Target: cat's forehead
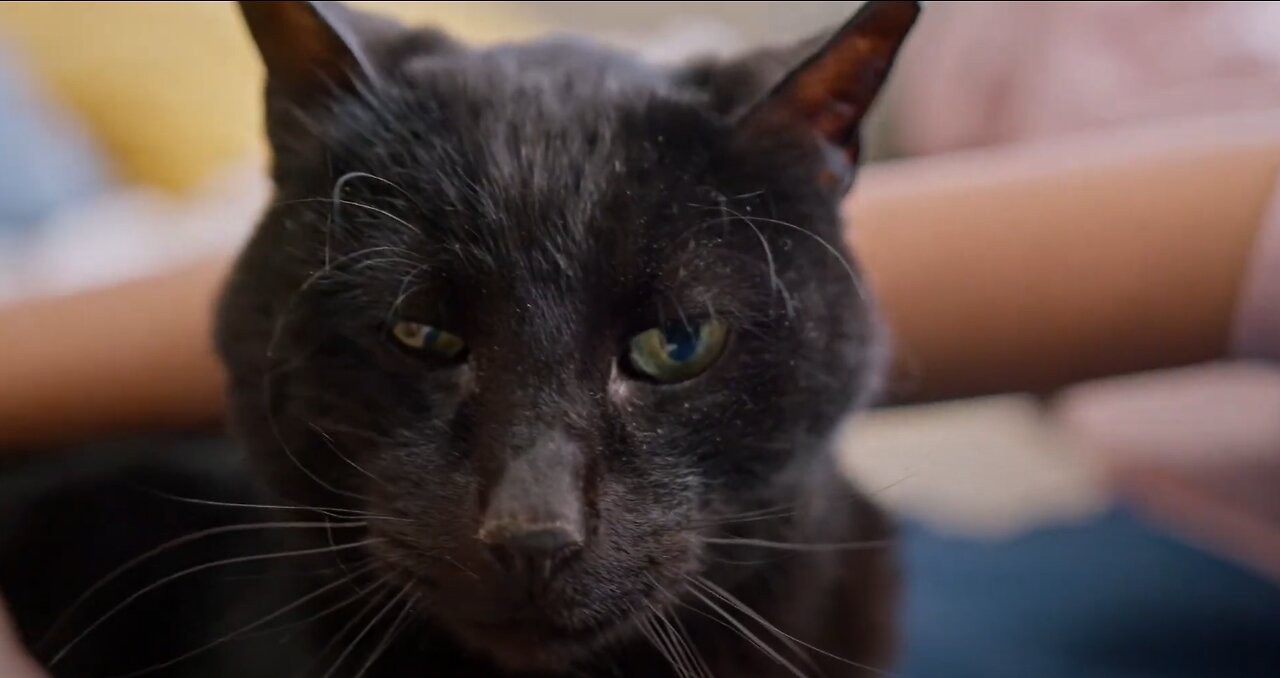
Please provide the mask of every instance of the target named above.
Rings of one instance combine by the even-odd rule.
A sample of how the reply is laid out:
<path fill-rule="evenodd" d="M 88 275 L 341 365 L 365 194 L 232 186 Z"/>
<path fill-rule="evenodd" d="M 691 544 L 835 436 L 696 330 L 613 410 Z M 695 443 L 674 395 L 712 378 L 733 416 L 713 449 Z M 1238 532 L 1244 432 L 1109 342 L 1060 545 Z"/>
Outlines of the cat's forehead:
<path fill-rule="evenodd" d="M 365 93 L 340 114 L 331 139 L 342 171 L 367 173 L 390 180 L 425 212 L 438 238 L 486 236 L 486 240 L 524 252 L 568 239 L 585 245 L 602 230 L 626 222 L 637 228 L 662 221 L 676 201 L 687 201 L 713 183 L 709 161 L 726 128 L 654 69 L 619 57 L 603 58 L 585 46 L 552 44 L 534 48 L 507 48 L 457 57 L 424 59 L 406 64 L 402 78 L 383 89 Z M 364 188 L 387 193 L 386 187 L 366 182 Z M 349 188 L 360 191 L 360 182 L 350 182 Z"/>
<path fill-rule="evenodd" d="M 326 141 L 335 151 L 327 177 L 301 190 L 328 197 L 340 180 L 346 201 L 372 206 L 377 211 L 343 208 L 344 238 L 325 240 L 326 256 L 337 257 L 388 246 L 403 247 L 403 271 L 381 277 L 382 268 L 367 268 L 363 286 L 384 285 L 388 299 L 401 297 L 404 279 L 469 290 L 468 297 L 513 301 L 512 295 L 536 295 L 539 307 L 552 308 L 546 301 L 596 299 L 614 305 L 631 290 L 654 284 L 690 291 L 685 303 L 701 303 L 699 272 L 759 250 L 759 239 L 748 229 L 724 229 L 728 209 L 763 214 L 760 155 L 732 149 L 733 124 L 659 69 L 615 55 L 601 57 L 594 47 L 553 44 L 410 61 L 396 78 L 345 102 Z M 769 191 L 774 216 L 786 216 L 786 193 Z"/>
<path fill-rule="evenodd" d="M 664 136 L 679 136 L 692 153 L 699 142 L 709 142 L 713 127 L 694 98 L 677 86 L 666 71 L 603 48 L 572 41 L 557 41 L 411 60 L 402 66 L 399 97 L 416 112 L 416 129 L 408 128 L 410 143 L 421 143 L 455 155 L 454 162 L 473 162 L 472 171 L 505 170 L 514 165 L 530 171 L 604 161 L 612 153 L 612 160 L 655 161 L 642 155 Z"/>
<path fill-rule="evenodd" d="M 463 83 L 471 96 L 496 101 L 516 91 L 550 93 L 558 103 L 571 105 L 618 96 L 672 93 L 677 89 L 667 69 L 590 42 L 566 37 L 524 44 L 498 46 L 486 49 L 426 54 L 407 59 L 396 72 L 416 86 L 429 90 L 440 84 Z"/>

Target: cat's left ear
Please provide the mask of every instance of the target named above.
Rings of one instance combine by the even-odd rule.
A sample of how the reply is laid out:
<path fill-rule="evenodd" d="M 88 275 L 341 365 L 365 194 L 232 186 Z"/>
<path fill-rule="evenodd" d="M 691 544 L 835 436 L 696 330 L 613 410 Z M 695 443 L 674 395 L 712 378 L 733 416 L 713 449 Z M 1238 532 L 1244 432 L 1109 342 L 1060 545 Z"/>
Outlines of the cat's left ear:
<path fill-rule="evenodd" d="M 349 88 L 358 80 L 377 78 L 377 71 L 366 46 L 368 39 L 363 33 L 398 33 L 399 27 L 391 21 L 357 13 L 336 2 L 311 2 L 292 0 L 243 0 L 238 3 L 267 71 L 269 89 L 300 104 L 309 103 L 333 91 Z"/>
<path fill-rule="evenodd" d="M 867 2 L 814 53 L 792 70 L 757 103 L 746 110 L 736 123 L 736 134 L 751 137 L 806 130 L 814 134 L 827 152 L 827 166 L 819 180 L 841 194 L 850 188 L 859 153 L 861 123 L 880 91 L 896 57 L 920 13 L 920 2 L 899 0 L 872 0 Z"/>

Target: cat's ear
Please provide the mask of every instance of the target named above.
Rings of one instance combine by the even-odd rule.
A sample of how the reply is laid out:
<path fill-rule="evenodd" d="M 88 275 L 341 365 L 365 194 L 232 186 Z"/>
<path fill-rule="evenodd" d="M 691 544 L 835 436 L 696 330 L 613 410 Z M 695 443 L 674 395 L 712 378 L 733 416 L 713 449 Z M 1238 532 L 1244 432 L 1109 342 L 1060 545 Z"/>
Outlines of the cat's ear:
<path fill-rule="evenodd" d="M 819 180 L 841 193 L 848 190 L 859 155 L 861 122 L 878 95 L 897 55 L 920 13 L 920 2 L 899 0 L 872 0 L 863 4 L 854 16 L 818 46 L 814 52 L 788 73 L 761 99 L 742 113 L 736 123 L 736 133 L 749 137 L 806 130 L 814 134 L 827 152 L 827 167 Z"/>
<path fill-rule="evenodd" d="M 789 72 L 819 49 L 831 35 L 828 31 L 791 45 L 766 47 L 731 57 L 704 57 L 695 59 L 677 68 L 673 74 L 677 82 L 704 95 L 707 106 L 720 115 L 731 118 L 739 116 L 742 111 L 758 101 Z"/>
<path fill-rule="evenodd" d="M 363 80 L 375 80 L 379 77 L 378 66 L 374 58 L 377 42 L 388 40 L 405 30 L 393 21 L 356 12 L 337 2 L 311 2 L 292 0 L 241 0 L 238 4 L 266 68 L 269 92 L 297 103 L 311 103 L 336 91 L 349 90 Z"/>

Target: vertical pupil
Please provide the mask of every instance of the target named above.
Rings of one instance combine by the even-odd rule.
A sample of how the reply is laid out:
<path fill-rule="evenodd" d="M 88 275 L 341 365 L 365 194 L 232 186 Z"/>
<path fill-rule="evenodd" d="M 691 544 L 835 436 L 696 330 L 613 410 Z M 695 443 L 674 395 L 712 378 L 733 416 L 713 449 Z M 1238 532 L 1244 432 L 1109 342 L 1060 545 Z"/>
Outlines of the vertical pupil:
<path fill-rule="evenodd" d="M 696 352 L 698 345 L 698 336 L 694 328 L 689 327 L 684 324 L 680 324 L 664 328 L 665 349 L 668 356 L 672 361 L 681 362 L 689 360 Z"/>

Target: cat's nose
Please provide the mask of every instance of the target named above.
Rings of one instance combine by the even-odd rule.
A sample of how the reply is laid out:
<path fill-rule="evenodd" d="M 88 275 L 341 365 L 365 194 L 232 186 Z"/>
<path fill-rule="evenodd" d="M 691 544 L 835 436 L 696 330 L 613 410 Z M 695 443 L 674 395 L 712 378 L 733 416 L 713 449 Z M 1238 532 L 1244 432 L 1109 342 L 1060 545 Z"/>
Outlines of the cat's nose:
<path fill-rule="evenodd" d="M 555 568 L 581 550 L 583 541 L 581 533 L 570 526 L 553 524 L 523 527 L 498 525 L 490 526 L 480 535 L 496 562 L 510 573 L 524 576 L 549 577 Z"/>
<path fill-rule="evenodd" d="M 549 577 L 556 566 L 581 550 L 587 533 L 584 498 L 582 488 L 583 459 L 579 445 L 559 431 L 552 431 L 508 459 L 489 490 L 485 509 L 477 536 L 501 566 L 509 572 L 524 576 Z"/>

